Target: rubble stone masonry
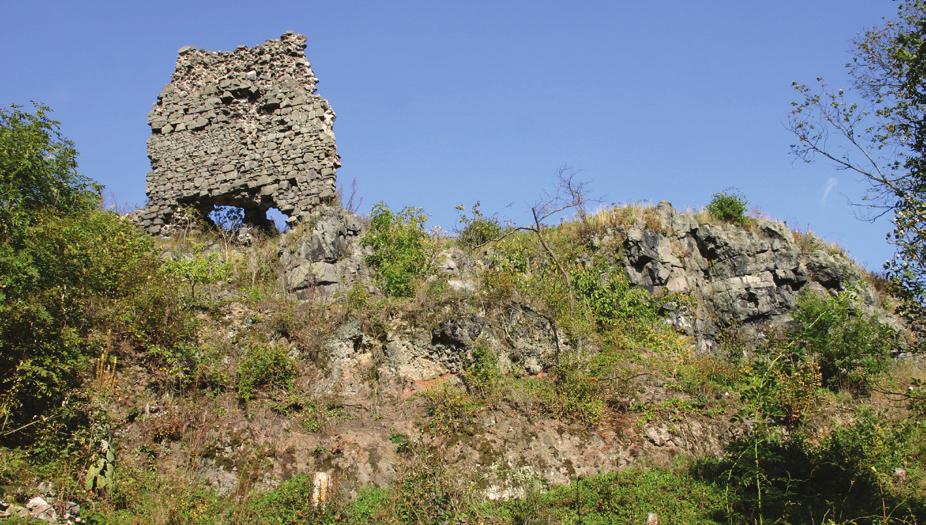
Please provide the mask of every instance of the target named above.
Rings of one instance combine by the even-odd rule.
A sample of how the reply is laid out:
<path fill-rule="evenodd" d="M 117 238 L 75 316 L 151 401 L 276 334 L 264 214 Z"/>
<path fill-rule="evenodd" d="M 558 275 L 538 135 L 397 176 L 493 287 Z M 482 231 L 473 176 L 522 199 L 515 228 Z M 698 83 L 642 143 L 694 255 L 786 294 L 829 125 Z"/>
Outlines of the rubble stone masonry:
<path fill-rule="evenodd" d="M 306 37 L 287 32 L 279 38 L 250 48 L 242 46 L 231 52 L 214 52 L 185 47 L 180 50 L 171 82 L 163 90 L 149 116 L 151 132 L 147 147 L 152 169 L 147 178 L 148 203 L 145 208 L 134 213 L 133 218 L 150 234 L 168 233 L 179 207 L 189 207 L 206 216 L 217 206 L 236 206 L 244 209 L 246 223 L 267 224 L 266 211 L 274 207 L 287 216 L 290 223 L 295 223 L 318 207 L 334 200 L 336 170 L 340 165 L 333 132 L 334 114 L 327 101 L 315 93 L 317 80 L 305 55 Z"/>

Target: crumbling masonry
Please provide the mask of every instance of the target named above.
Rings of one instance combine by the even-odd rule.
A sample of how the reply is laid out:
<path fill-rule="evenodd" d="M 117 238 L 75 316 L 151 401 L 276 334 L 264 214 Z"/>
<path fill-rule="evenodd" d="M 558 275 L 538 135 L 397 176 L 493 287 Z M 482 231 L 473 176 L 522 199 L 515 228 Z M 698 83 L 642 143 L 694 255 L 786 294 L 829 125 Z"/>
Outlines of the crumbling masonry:
<path fill-rule="evenodd" d="M 152 167 L 147 179 L 148 204 L 133 216 L 149 234 L 168 233 L 179 208 L 188 207 L 205 216 L 217 206 L 235 206 L 245 209 L 245 222 L 267 226 L 266 211 L 274 207 L 287 216 L 290 223 L 296 222 L 318 207 L 335 198 L 335 172 L 340 165 L 333 132 L 334 113 L 326 100 L 316 94 L 317 80 L 305 55 L 306 39 L 302 35 L 287 33 L 281 37 L 250 48 L 242 46 L 231 52 L 212 52 L 186 47 L 180 50 L 171 82 L 163 90 L 148 117 L 152 134 L 148 141 L 148 154 Z"/>

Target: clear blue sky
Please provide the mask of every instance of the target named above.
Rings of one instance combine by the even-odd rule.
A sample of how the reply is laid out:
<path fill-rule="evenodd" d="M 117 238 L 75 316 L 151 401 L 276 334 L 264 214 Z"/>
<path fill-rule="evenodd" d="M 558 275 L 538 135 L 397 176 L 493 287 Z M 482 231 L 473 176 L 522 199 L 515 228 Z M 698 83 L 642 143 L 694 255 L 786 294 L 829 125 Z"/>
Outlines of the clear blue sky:
<path fill-rule="evenodd" d="M 512 0 L 424 1 L 210 1 L 0 1 L 4 22 L 0 37 L 0 105 L 37 100 L 53 106 L 66 134 L 77 142 L 82 172 L 106 184 L 110 201 L 134 207 L 145 203 L 147 113 L 173 70 L 177 49 L 187 44 L 218 51 L 256 44 L 291 29 L 309 36 L 308 56 L 320 80 L 319 93 L 329 99 L 338 116 L 335 129 L 342 158 L 341 183 L 356 178 L 366 209 L 375 201 L 424 207 L 436 224 L 452 230 L 456 224 L 454 205 L 481 200 L 485 210 L 519 221 L 562 163 L 580 170 L 595 194 L 608 202 L 671 200 L 678 208 L 702 207 L 716 191 L 736 186 L 764 213 L 843 245 L 866 266 L 877 268 L 892 251 L 883 238 L 890 224 L 859 222 L 846 200 L 861 197 L 862 185 L 824 164 L 806 165 L 789 157 L 791 137 L 785 128 L 793 80 L 810 81 L 819 74 L 842 86 L 851 37 L 896 11 L 890 0 L 670 1 L 661 2 Z"/>

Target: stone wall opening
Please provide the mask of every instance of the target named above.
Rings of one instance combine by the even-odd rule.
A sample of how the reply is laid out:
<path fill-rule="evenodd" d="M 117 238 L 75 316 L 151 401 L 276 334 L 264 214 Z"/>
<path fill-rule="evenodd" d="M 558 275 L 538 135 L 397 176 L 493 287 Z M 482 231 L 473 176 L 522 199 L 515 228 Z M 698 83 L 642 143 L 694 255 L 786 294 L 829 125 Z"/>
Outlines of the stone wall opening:
<path fill-rule="evenodd" d="M 278 232 L 282 233 L 288 231 L 289 227 L 289 217 L 277 208 L 269 208 L 266 213 L 266 218 L 273 222 Z"/>
<path fill-rule="evenodd" d="M 269 233 L 282 233 L 289 229 L 288 216 L 276 208 L 270 208 L 264 211 L 259 208 L 247 208 L 231 205 L 213 205 L 206 215 L 207 220 L 213 225 L 225 231 L 230 232 L 238 231 L 244 226 L 261 229 Z"/>
<path fill-rule="evenodd" d="M 237 231 L 245 224 L 244 220 L 245 212 L 243 208 L 235 206 L 231 206 L 215 205 L 207 216 L 208 220 L 214 225 L 219 228 L 226 231 Z"/>

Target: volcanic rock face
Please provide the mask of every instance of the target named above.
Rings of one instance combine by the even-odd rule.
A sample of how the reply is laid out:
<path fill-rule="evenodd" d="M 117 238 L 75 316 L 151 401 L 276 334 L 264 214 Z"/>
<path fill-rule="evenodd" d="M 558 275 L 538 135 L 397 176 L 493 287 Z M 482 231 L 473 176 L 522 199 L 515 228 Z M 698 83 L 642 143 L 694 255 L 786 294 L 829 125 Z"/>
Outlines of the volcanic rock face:
<path fill-rule="evenodd" d="M 879 296 L 863 280 L 864 272 L 840 251 L 813 240 L 807 245 L 802 244 L 793 232 L 783 224 L 765 219 L 755 219 L 751 228 L 700 221 L 695 214 L 675 211 L 668 203 L 661 203 L 653 212 L 657 227 L 640 225 L 631 226 L 620 233 L 626 271 L 632 283 L 656 293 L 672 292 L 693 298 L 693 307 L 687 311 L 680 310 L 672 319 L 676 326 L 694 336 L 702 350 L 710 350 L 725 328 L 754 333 L 789 322 L 800 291 L 806 288 L 829 295 L 859 283 L 858 291 L 876 313 L 887 315 L 882 309 L 876 308 Z"/>
<path fill-rule="evenodd" d="M 326 100 L 316 94 L 317 80 L 305 55 L 306 39 L 301 35 L 288 33 L 252 48 L 242 46 L 231 52 L 210 52 L 187 47 L 180 50 L 172 80 L 163 90 L 149 116 L 152 134 L 148 142 L 148 153 L 153 169 L 147 180 L 148 205 L 134 216 L 141 226 L 151 234 L 168 233 L 179 206 L 191 206 L 205 216 L 217 205 L 236 206 L 245 209 L 245 222 L 267 226 L 266 211 L 276 207 L 294 224 L 321 205 L 331 202 L 335 195 L 335 171 L 340 165 L 332 127 L 335 115 Z"/>

